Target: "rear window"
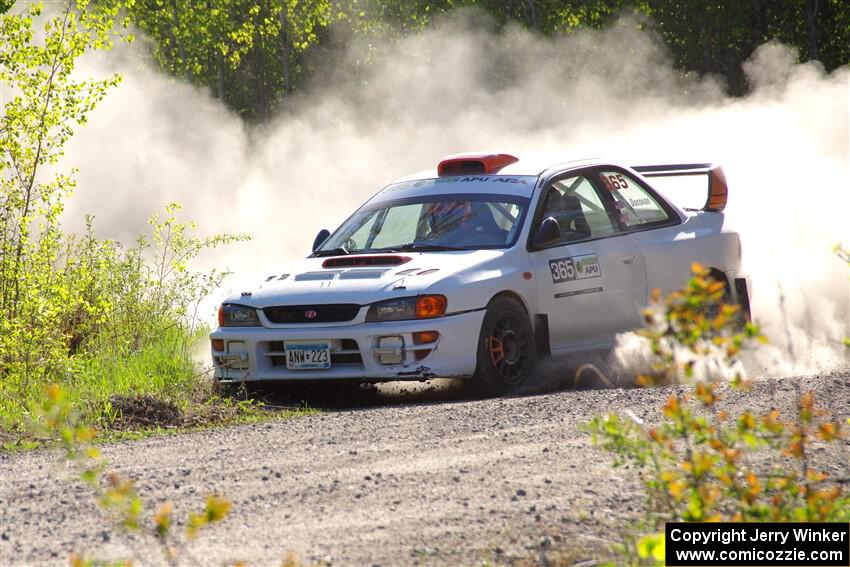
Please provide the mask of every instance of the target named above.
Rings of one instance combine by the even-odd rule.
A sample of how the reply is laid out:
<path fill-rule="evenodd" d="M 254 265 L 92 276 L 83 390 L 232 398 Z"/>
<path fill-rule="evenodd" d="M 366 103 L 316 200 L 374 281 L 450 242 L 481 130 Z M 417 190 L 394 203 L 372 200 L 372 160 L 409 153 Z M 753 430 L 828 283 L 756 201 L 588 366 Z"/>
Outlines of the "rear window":
<path fill-rule="evenodd" d="M 611 195 L 614 201 L 614 206 L 621 221 L 626 227 L 635 227 L 648 224 L 662 223 L 670 220 L 669 214 L 655 198 L 632 178 L 628 175 L 617 171 L 602 171 L 599 176 L 604 187 Z"/>

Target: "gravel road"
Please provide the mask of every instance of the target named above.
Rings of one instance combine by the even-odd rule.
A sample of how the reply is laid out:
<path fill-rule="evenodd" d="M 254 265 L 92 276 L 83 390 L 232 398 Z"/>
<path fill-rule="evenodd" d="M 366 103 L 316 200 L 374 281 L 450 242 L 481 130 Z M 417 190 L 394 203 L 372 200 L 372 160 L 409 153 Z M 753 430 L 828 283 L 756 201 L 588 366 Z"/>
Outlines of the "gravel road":
<path fill-rule="evenodd" d="M 671 392 L 667 388 L 567 391 L 535 396 L 471 401 L 448 390 L 428 390 L 407 398 L 377 393 L 354 409 L 330 408 L 318 414 L 274 422 L 110 444 L 103 449 L 114 468 L 133 477 L 149 508 L 171 500 L 179 517 L 201 506 L 205 494 L 220 493 L 233 502 L 232 514 L 191 543 L 189 551 L 202 564 L 228 564 L 241 559 L 252 565 L 279 565 L 289 551 L 298 555 L 304 564 L 363 565 L 481 565 L 484 560 L 497 564 L 536 564 L 543 548 L 549 556 L 560 553 L 576 563 L 590 558 L 642 514 L 643 499 L 633 471 L 612 468 L 608 454 L 594 447 L 579 427 L 595 414 L 629 409 L 644 420 L 658 420 L 657 408 Z M 86 552 L 97 558 L 131 558 L 138 564 L 158 564 L 162 558 L 149 541 L 129 538 L 110 526 L 86 489 L 69 479 L 53 451 L 0 455 L 0 561 L 4 565 L 67 565 L 69 551 Z M 750 394 L 730 392 L 723 406 L 733 411 L 745 408 L 791 410 L 795 397 L 795 379 L 760 380 Z M 840 416 L 850 416 L 850 371 L 802 379 L 823 405 Z M 821 465 L 837 475 L 850 473 L 850 441 L 832 448 L 813 451 Z"/>

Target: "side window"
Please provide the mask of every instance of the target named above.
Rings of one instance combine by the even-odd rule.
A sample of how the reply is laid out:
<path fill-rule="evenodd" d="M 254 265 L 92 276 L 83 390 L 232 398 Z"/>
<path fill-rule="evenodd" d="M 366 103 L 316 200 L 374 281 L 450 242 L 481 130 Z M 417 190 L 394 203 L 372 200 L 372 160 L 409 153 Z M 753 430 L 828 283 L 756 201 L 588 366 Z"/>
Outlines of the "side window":
<path fill-rule="evenodd" d="M 343 244 L 347 247 L 355 249 L 365 247 L 368 238 L 377 217 L 377 211 L 371 211 L 359 219 L 360 225 L 351 235 L 348 240 Z"/>
<path fill-rule="evenodd" d="M 565 243 L 593 238 L 598 238 L 611 235 L 616 232 L 615 227 L 596 190 L 587 178 L 580 175 L 555 182 L 548 190 L 543 207 L 542 218 L 553 217 L 559 224 L 561 231 L 561 242 Z"/>
<path fill-rule="evenodd" d="M 613 198 L 615 207 L 622 223 L 627 227 L 632 227 L 669 220 L 669 215 L 653 196 L 643 189 L 636 181 L 626 174 L 614 171 L 602 171 L 599 175 L 603 185 Z"/>

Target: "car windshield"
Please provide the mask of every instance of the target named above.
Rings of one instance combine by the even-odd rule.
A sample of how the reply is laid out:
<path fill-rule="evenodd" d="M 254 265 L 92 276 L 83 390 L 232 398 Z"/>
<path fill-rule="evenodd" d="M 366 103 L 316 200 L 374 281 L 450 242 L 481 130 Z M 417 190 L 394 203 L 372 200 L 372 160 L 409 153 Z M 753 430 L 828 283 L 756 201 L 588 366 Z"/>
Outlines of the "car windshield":
<path fill-rule="evenodd" d="M 459 195 L 433 195 L 382 203 L 362 208 L 353 215 L 316 251 L 316 255 L 355 253 L 374 251 L 435 251 L 509 247 L 515 242 L 528 201 L 525 197 L 499 195 L 463 194 Z"/>

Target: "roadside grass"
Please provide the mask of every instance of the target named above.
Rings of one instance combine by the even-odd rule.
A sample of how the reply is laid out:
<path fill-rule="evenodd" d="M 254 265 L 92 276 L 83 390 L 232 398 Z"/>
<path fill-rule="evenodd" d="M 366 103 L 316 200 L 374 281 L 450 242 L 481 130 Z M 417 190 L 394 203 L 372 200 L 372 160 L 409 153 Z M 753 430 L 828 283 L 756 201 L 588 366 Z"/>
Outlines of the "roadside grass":
<path fill-rule="evenodd" d="M 61 387 L 66 401 L 80 412 L 80 422 L 96 427 L 99 432 L 97 443 L 137 439 L 158 435 L 171 435 L 223 426 L 263 422 L 312 414 L 318 411 L 306 405 L 295 407 L 268 407 L 256 400 L 219 395 L 209 372 L 201 368 L 191 354 L 206 345 L 208 331 L 206 327 L 197 328 L 189 337 L 186 327 L 174 325 L 136 351 L 125 353 L 106 348 L 96 350 L 91 354 L 71 358 L 56 385 Z M 33 449 L 43 446 L 48 440 L 38 438 L 26 424 L 44 400 L 45 387 L 40 380 L 6 380 L 0 380 L 0 451 L 13 451 Z"/>
<path fill-rule="evenodd" d="M 297 408 L 269 409 L 254 402 L 231 402 L 227 398 L 211 400 L 186 416 L 183 424 L 174 426 L 155 426 L 122 430 L 118 429 L 106 430 L 97 438 L 98 442 L 106 442 L 141 439 L 152 436 L 171 435 L 180 435 L 186 433 L 204 431 L 209 429 L 229 426 L 261 423 L 318 414 L 319 410 L 306 405 Z"/>
<path fill-rule="evenodd" d="M 193 235 L 195 224 L 176 220 L 177 204 L 166 207 L 166 216 L 151 215 L 151 235 L 139 235 L 136 246 L 128 249 L 113 241 L 96 239 L 90 221 L 85 239 L 68 236 L 62 264 L 45 267 L 43 277 L 52 281 L 54 286 L 33 289 L 25 311 L 9 317 L 7 309 L 0 311 L 0 445 L 29 443 L 26 425 L 34 407 L 42 402 L 46 385 L 61 385 L 67 399 L 79 409 L 83 422 L 104 429 L 183 424 L 183 416 L 192 416 L 190 426 L 252 413 L 252 406 L 222 406 L 207 372 L 199 368 L 193 353 L 204 348 L 209 328 L 198 324 L 197 309 L 200 301 L 220 285 L 227 272 L 214 271 L 203 273 L 192 271 L 187 263 L 207 249 L 246 237 L 225 235 L 202 238 Z"/>
<path fill-rule="evenodd" d="M 108 400 L 116 396 L 131 396 L 145 393 L 180 404 L 186 404 L 204 384 L 196 378 L 198 370 L 183 346 L 187 340 L 182 329 L 173 327 L 164 331 L 144 348 L 126 355 L 109 350 L 97 352 L 91 357 L 80 361 L 78 370 L 62 385 L 66 387 L 73 385 L 73 394 L 79 398 L 73 402 L 79 407 L 95 410 L 87 418 L 101 417 L 111 422 L 115 417 Z M 195 344 L 202 339 L 203 331 L 190 339 Z"/>
<path fill-rule="evenodd" d="M 187 401 L 178 421 L 169 424 L 155 423 L 145 424 L 124 422 L 119 418 L 110 426 L 97 428 L 98 436 L 91 441 L 97 445 L 125 441 L 131 441 L 160 436 L 173 436 L 238 425 L 264 423 L 318 414 L 319 410 L 306 405 L 291 408 L 267 407 L 255 400 L 238 400 L 214 395 L 208 399 L 198 402 Z M 39 449 L 52 446 L 54 439 L 40 437 L 30 431 L 12 434 L 0 431 L 0 452 L 12 453 Z"/>
<path fill-rule="evenodd" d="M 198 326 L 198 304 L 220 286 L 228 271 L 196 271 L 192 264 L 209 249 L 250 239 L 245 235 L 223 233 L 199 237 L 195 222 L 178 220 L 179 204 L 172 203 L 148 217 L 148 228 L 130 243 L 97 237 L 94 217 L 88 215 L 83 233 L 66 232 L 61 225 L 62 213 L 76 186 L 75 171 L 64 173 L 57 165 L 76 126 L 85 124 L 87 116 L 120 80 L 118 75 L 102 80 L 82 78 L 74 69 L 78 58 L 88 51 L 108 50 L 115 40 L 124 39 L 118 5 L 77 0 L 68 0 L 58 14 L 44 15 L 39 2 L 0 17 L 0 51 L 10 54 L 0 72 L 0 84 L 21 95 L 7 101 L 0 115 L 0 330 L 0 444 L 36 442 L 26 429 L 49 384 L 63 388 L 65 400 L 79 410 L 81 422 L 102 429 L 128 425 L 127 416 L 154 418 L 141 424 L 148 427 L 165 419 L 174 424 L 193 406 L 211 404 L 209 381 L 195 366 L 191 349 L 207 332 Z M 230 413 L 205 411 L 212 416 Z"/>

